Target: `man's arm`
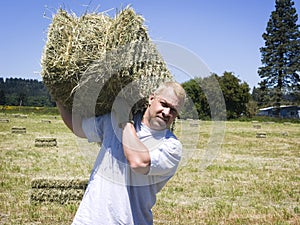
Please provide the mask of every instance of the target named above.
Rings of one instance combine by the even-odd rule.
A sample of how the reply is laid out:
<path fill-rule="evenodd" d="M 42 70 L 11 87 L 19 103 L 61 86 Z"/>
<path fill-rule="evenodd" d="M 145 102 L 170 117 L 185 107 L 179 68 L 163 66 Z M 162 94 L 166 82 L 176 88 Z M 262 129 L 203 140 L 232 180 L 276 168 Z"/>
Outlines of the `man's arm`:
<path fill-rule="evenodd" d="M 126 157 L 129 164 L 133 171 L 137 173 L 147 174 L 148 173 L 150 168 L 151 160 L 148 148 L 140 141 L 137 135 L 135 130 L 134 125 L 128 122 L 128 123 L 124 124 L 123 128 L 122 143 L 124 151 L 125 157 Z"/>
<path fill-rule="evenodd" d="M 77 136 L 82 138 L 86 138 L 86 136 L 82 129 L 82 118 L 78 115 L 76 115 L 71 112 L 70 112 L 67 110 L 65 108 L 61 103 L 57 102 L 56 103 L 56 104 L 58 108 L 61 115 L 62 119 L 68 128 Z"/>
<path fill-rule="evenodd" d="M 137 173 L 146 174 L 149 172 L 151 160 L 150 161 L 150 156 L 148 148 L 142 143 L 138 137 L 134 126 L 131 122 L 131 108 L 134 103 L 129 104 L 127 100 L 121 97 L 117 97 L 114 102 L 112 109 L 112 111 L 116 118 L 117 124 L 118 122 L 119 127 L 122 127 L 122 144 L 125 156 L 132 170 Z"/>

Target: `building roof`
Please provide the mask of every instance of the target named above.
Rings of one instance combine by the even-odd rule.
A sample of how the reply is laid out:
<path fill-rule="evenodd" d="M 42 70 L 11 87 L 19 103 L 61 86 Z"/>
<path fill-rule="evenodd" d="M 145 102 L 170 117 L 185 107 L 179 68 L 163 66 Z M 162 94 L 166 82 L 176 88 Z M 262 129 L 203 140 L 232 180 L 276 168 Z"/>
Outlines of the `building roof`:
<path fill-rule="evenodd" d="M 282 109 L 283 108 L 296 107 L 300 108 L 300 106 L 292 105 L 281 105 L 280 108 Z M 259 109 L 259 111 L 265 111 L 270 110 L 274 108 L 273 106 L 269 107 Z"/>

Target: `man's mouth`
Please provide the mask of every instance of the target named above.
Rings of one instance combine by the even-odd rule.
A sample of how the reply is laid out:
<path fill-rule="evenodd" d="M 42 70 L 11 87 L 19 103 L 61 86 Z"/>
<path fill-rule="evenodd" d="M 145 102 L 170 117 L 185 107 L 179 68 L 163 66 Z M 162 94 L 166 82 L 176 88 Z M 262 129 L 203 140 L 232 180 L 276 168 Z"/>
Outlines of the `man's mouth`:
<path fill-rule="evenodd" d="M 167 124 L 168 123 L 168 119 L 166 118 L 165 118 L 158 116 L 158 118 Z"/>

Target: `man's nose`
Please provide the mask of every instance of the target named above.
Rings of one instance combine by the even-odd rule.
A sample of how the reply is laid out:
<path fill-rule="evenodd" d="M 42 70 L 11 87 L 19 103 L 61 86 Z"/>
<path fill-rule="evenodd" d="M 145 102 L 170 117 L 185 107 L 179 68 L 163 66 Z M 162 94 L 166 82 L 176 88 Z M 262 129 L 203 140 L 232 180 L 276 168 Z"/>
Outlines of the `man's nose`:
<path fill-rule="evenodd" d="M 164 116 L 170 116 L 170 108 L 168 107 L 164 107 L 164 108 L 163 112 Z"/>

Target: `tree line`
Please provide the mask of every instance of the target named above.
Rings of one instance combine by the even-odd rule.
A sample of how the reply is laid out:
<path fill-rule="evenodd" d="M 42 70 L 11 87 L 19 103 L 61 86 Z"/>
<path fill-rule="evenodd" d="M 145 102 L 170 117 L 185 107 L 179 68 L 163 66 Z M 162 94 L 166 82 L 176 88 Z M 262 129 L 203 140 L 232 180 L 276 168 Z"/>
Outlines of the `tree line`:
<path fill-rule="evenodd" d="M 210 77 L 193 79 L 182 83 L 182 85 L 186 91 L 189 100 L 187 104 L 186 108 L 182 114 L 182 118 L 194 118 L 207 119 L 211 117 L 211 107 L 219 107 L 219 103 L 215 99 L 210 102 L 207 99 L 207 88 L 209 87 L 210 91 L 214 93 L 215 89 L 217 88 L 221 90 L 226 104 L 227 117 L 228 119 L 237 118 L 243 115 L 250 116 L 255 114 L 255 109 L 252 109 L 253 113 L 250 112 L 248 104 L 251 99 L 250 89 L 248 84 L 239 80 L 232 72 L 225 72 L 221 77 L 213 73 Z M 41 81 L 31 79 L 15 78 L 8 78 L 6 79 L 0 78 L 0 105 L 25 106 L 51 107 L 56 105 L 52 99 L 47 89 Z"/>
<path fill-rule="evenodd" d="M 14 78 L 8 78 L 4 80 L 4 78 L 0 77 L 0 105 L 23 106 L 35 106 L 39 107 L 46 106 L 55 106 L 55 103 L 51 99 L 51 97 L 48 91 L 42 82 L 37 80 L 32 79 Z"/>
<path fill-rule="evenodd" d="M 187 94 L 188 100 L 184 110 L 181 115 L 182 118 L 207 119 L 211 119 L 212 107 L 213 107 L 220 111 L 225 110 L 227 114 L 224 116 L 228 119 L 234 119 L 242 117 L 251 117 L 255 116 L 259 108 L 269 106 L 273 103 L 271 94 L 265 95 L 265 92 L 259 88 L 254 87 L 251 94 L 249 85 L 245 82 L 243 82 L 232 72 L 227 72 L 225 71 L 222 76 L 215 74 L 205 78 L 197 78 L 186 81 L 182 85 Z M 4 79 L 0 77 L 0 105 L 50 107 L 52 107 L 56 105 L 42 81 L 30 79 L 16 78 L 10 78 Z M 287 104 L 300 104 L 300 98 L 293 93 L 283 95 L 283 98 Z M 225 109 L 223 109 L 221 104 L 220 99 L 214 97 L 214 93 L 216 93 L 220 91 L 225 103 Z M 208 98 L 209 93 L 212 93 L 212 97 Z"/>
<path fill-rule="evenodd" d="M 218 105 L 216 102 L 212 103 L 208 102 L 206 97 L 207 93 L 204 92 L 204 88 L 209 86 L 213 88 L 215 84 L 214 82 L 217 81 L 218 88 L 220 88 L 222 92 L 226 103 L 227 117 L 230 118 L 237 118 L 242 115 L 250 115 L 248 112 L 247 105 L 252 96 L 249 94 L 250 89 L 247 83 L 240 83 L 240 80 L 230 72 L 225 72 L 223 76 L 219 76 L 214 74 L 209 78 L 200 79 L 192 79 L 182 84 L 188 95 L 190 107 L 189 105 L 181 116 L 184 118 L 210 118 L 210 111 L 211 104 Z M 25 106 L 29 106 L 48 107 L 55 106 L 55 102 L 51 98 L 49 93 L 42 81 L 30 79 L 16 78 L 8 78 L 4 80 L 4 78 L 0 78 L 0 105 Z M 213 81 L 210 78 L 214 78 L 217 79 Z"/>

